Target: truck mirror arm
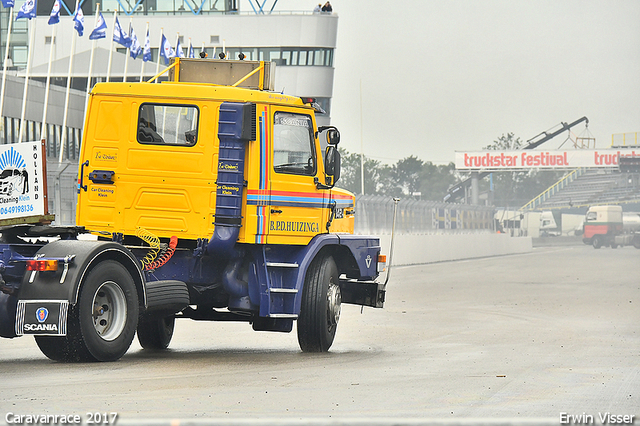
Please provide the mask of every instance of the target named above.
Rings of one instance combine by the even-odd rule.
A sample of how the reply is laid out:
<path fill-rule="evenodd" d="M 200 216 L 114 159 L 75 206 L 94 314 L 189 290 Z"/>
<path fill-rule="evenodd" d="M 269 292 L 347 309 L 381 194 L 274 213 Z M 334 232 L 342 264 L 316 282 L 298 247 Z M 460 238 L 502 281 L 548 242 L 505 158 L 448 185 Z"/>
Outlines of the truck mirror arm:
<path fill-rule="evenodd" d="M 335 186 L 333 185 L 327 185 L 320 183 L 318 177 L 314 177 L 314 182 L 316 186 L 317 189 L 331 189 Z"/>

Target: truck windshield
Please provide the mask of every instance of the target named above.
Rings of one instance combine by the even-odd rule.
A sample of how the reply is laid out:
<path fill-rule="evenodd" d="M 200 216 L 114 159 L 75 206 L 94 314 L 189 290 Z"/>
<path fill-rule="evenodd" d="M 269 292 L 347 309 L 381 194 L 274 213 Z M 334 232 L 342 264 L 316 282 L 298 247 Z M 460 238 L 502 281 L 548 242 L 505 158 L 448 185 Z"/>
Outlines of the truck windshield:
<path fill-rule="evenodd" d="M 197 140 L 197 135 L 199 111 L 196 106 L 182 105 L 169 105 L 145 103 L 140 106 L 139 112 L 137 138 L 138 142 L 145 144 L 173 145 L 192 146 L 196 144 Z"/>
<path fill-rule="evenodd" d="M 281 173 L 286 173 L 310 175 L 314 175 L 316 170 L 315 161 L 313 130 L 311 118 L 307 115 L 280 112 L 276 112 L 274 119 L 274 158 L 273 162 L 275 171 Z"/>

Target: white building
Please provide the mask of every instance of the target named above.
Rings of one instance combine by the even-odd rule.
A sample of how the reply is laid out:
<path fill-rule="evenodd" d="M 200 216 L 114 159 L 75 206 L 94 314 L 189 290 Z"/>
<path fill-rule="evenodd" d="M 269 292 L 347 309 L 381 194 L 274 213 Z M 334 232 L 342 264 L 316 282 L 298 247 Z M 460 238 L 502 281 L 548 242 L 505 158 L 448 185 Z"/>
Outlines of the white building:
<path fill-rule="evenodd" d="M 304 11 L 279 11 L 276 0 L 260 2 L 225 0 L 140 0 L 136 2 L 123 0 L 107 0 L 99 6 L 107 24 L 107 38 L 91 41 L 89 35 L 93 29 L 97 4 L 89 0 L 81 3 L 84 14 L 84 35 L 78 38 L 68 9 L 72 14 L 76 6 L 67 0 L 61 9 L 60 22 L 54 26 L 47 23 L 54 0 L 39 0 L 37 4 L 38 16 L 30 21 L 23 19 L 14 22 L 9 52 L 10 64 L 6 74 L 19 78 L 10 78 L 7 84 L 0 142 L 11 143 L 17 140 L 23 93 L 22 78 L 26 72 L 29 31 L 35 30 L 26 119 L 28 135 L 23 135 L 23 140 L 40 138 L 39 130 L 42 120 L 44 92 L 50 54 L 53 41 L 53 57 L 47 122 L 50 126 L 44 138 L 53 142 L 60 140 L 64 101 L 73 37 L 77 38 L 70 82 L 74 91 L 69 106 L 67 139 L 71 145 L 65 149 L 73 159 L 79 145 L 91 52 L 95 43 L 94 59 L 91 72 L 92 82 L 107 81 L 115 9 L 120 24 L 126 31 L 131 25 L 143 46 L 148 25 L 153 60 L 144 63 L 141 55 L 134 61 L 122 46 L 114 44 L 109 81 L 122 81 L 126 70 L 127 82 L 149 79 L 165 68 L 163 58 L 158 65 L 158 48 L 163 33 L 175 49 L 178 38 L 186 55 L 190 41 L 197 55 L 204 49 L 210 59 L 225 51 L 228 59 L 236 59 L 240 52 L 249 60 L 267 60 L 276 62 L 276 91 L 291 95 L 315 97 L 327 113 L 318 117 L 319 124 L 329 124 L 334 73 L 333 64 L 337 33 L 337 15 Z M 0 50 L 4 56 L 9 8 L 0 12 Z M 58 149 L 53 145 L 48 153 L 55 156 Z M 17 0 L 14 14 L 23 2 Z M 258 3 L 263 3 L 263 9 L 259 9 Z"/>

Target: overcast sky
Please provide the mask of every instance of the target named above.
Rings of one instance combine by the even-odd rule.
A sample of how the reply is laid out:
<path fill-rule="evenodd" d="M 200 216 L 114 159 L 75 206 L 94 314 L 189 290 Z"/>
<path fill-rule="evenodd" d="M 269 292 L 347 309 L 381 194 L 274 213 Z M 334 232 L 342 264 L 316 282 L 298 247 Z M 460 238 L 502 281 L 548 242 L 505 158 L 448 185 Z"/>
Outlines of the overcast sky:
<path fill-rule="evenodd" d="M 598 149 L 610 146 L 612 133 L 640 132 L 640 0 L 441 0 L 369 1 L 333 0 L 332 5 L 339 17 L 332 113 L 332 123 L 341 130 L 343 147 L 352 152 L 360 152 L 360 84 L 362 88 L 362 133 L 365 155 L 389 163 L 411 155 L 436 163 L 447 163 L 454 160 L 454 151 L 479 150 L 510 131 L 525 141 L 562 122 L 571 122 L 585 116 L 589 119 L 589 131 L 595 138 Z M 299 10 L 308 3 L 311 10 L 316 2 L 303 0 L 279 0 L 279 10 Z M 567 139 L 564 133 L 542 146 L 555 150 Z M 587 134 L 582 123 L 573 129 L 578 136 Z"/>

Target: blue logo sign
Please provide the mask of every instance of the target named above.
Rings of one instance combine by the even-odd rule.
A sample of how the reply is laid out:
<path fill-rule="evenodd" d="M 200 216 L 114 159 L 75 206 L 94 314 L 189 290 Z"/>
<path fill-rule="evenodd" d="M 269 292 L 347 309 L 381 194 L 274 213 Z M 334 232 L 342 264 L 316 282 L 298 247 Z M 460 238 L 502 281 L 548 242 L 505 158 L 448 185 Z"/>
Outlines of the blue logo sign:
<path fill-rule="evenodd" d="M 41 307 L 36 310 L 36 319 L 37 319 L 39 323 L 44 323 L 46 320 L 48 316 L 48 311 L 46 308 L 42 307 Z"/>

